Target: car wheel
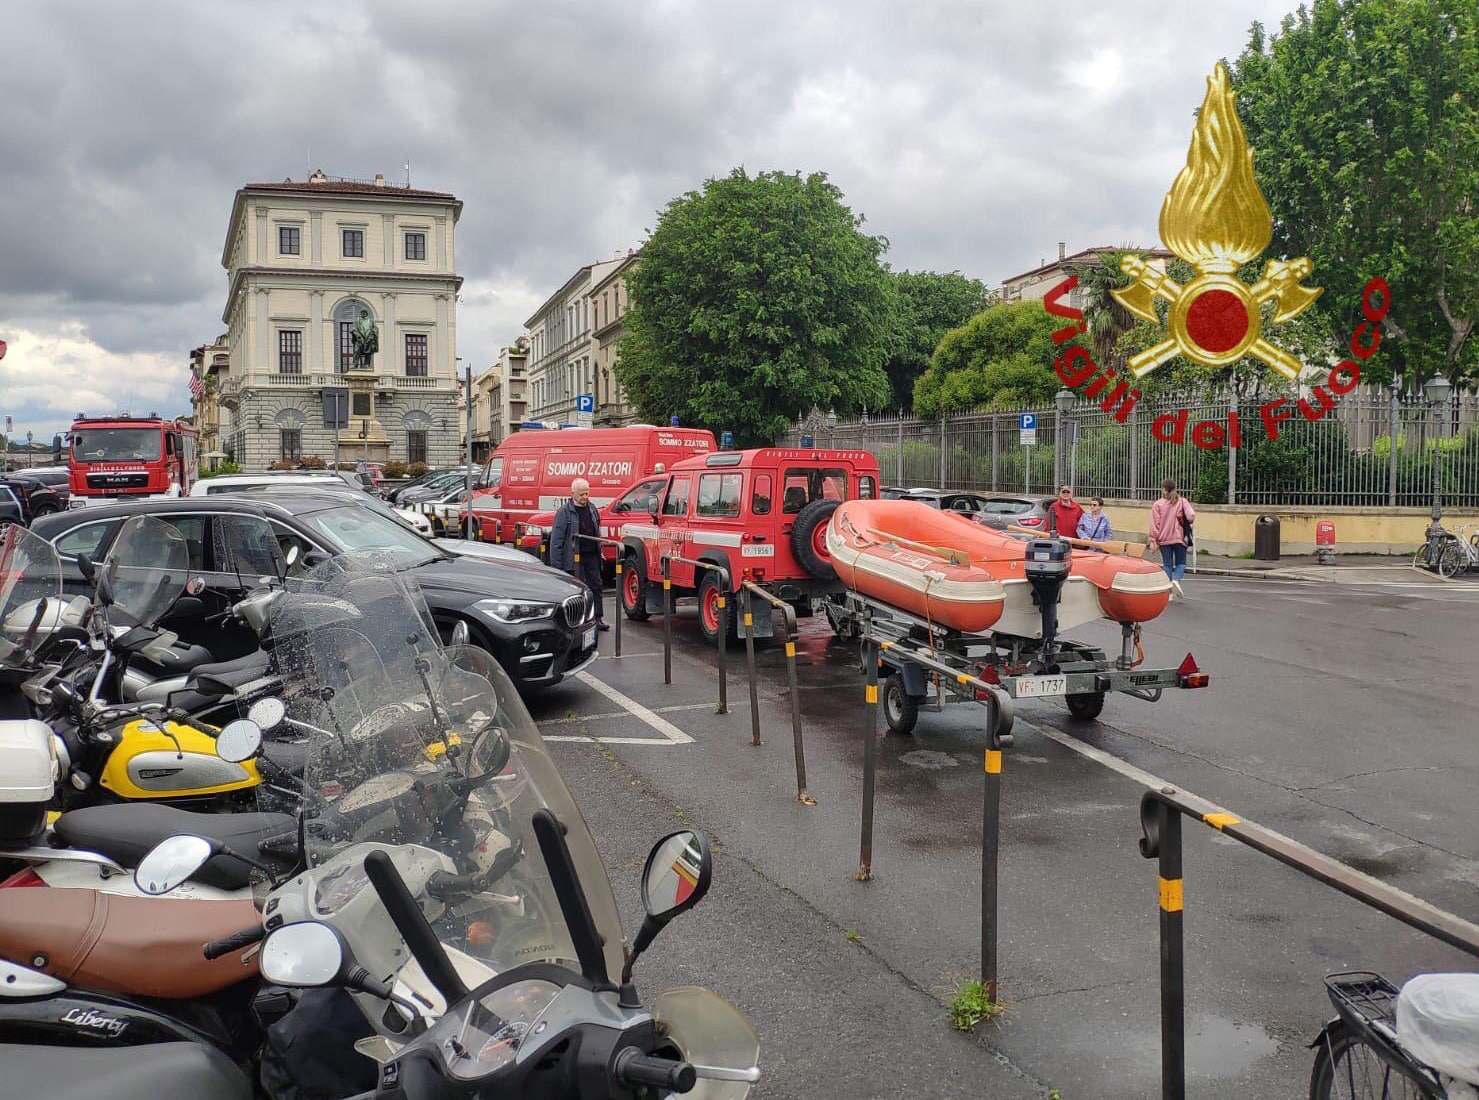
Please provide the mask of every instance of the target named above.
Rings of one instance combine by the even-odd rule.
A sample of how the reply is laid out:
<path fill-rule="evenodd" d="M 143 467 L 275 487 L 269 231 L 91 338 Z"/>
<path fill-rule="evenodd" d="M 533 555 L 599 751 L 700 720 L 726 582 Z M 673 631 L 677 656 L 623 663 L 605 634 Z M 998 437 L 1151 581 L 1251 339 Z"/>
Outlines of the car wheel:
<path fill-rule="evenodd" d="M 734 617 L 733 600 L 726 600 L 728 606 L 722 610 L 719 605 L 721 597 L 726 596 L 716 575 L 711 571 L 705 571 L 705 575 L 699 586 L 698 595 L 700 628 L 705 639 L 717 645 L 721 628 L 721 619 L 728 617 L 724 625 L 730 638 L 736 636 Z"/>
<path fill-rule="evenodd" d="M 833 500 L 818 500 L 807 504 L 798 514 L 790 534 L 790 544 L 794 557 L 810 575 L 820 580 L 829 581 L 837 579 L 837 573 L 831 562 L 826 543 L 826 533 L 829 521 L 840 502 Z"/>
<path fill-rule="evenodd" d="M 623 610 L 629 619 L 635 621 L 645 621 L 650 617 L 646 607 L 646 581 L 642 574 L 637 555 L 629 554 L 624 558 L 620 597 Z"/>
<path fill-rule="evenodd" d="M 38 505 L 34 510 L 33 515 L 33 519 L 54 514 L 60 511 L 59 507 L 49 503 Z"/>

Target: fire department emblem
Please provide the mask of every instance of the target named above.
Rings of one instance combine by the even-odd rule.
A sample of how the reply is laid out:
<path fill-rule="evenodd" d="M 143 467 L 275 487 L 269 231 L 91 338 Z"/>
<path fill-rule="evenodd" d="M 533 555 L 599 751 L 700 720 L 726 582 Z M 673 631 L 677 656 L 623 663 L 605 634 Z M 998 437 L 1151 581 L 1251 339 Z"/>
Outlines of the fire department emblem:
<path fill-rule="evenodd" d="M 1196 275 L 1184 287 L 1137 256 L 1124 256 L 1122 269 L 1134 282 L 1112 293 L 1117 301 L 1138 318 L 1160 325 L 1154 302 L 1159 297 L 1170 305 L 1164 322 L 1169 338 L 1129 359 L 1128 366 L 1135 377 L 1142 377 L 1179 354 L 1206 367 L 1223 367 L 1249 355 L 1294 381 L 1299 374 L 1301 361 L 1263 337 L 1263 303 L 1274 302 L 1270 323 L 1277 325 L 1298 315 L 1313 303 L 1323 289 L 1300 284 L 1314 270 L 1310 259 L 1269 260 L 1261 278 L 1250 286 L 1237 277 L 1237 270 L 1267 249 L 1272 235 L 1271 213 L 1253 175 L 1253 154 L 1237 115 L 1227 70 L 1220 62 L 1208 82 L 1208 91 L 1192 136 L 1186 162 L 1165 198 L 1158 223 L 1164 245 L 1194 268 Z"/>

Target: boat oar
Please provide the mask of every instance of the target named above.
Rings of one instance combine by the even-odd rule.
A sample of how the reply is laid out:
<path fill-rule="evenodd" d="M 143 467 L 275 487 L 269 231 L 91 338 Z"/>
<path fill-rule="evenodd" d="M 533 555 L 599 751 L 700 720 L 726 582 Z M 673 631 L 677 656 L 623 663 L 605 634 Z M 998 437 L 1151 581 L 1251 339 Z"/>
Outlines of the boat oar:
<path fill-rule="evenodd" d="M 971 562 L 968 554 L 963 551 L 921 543 L 887 532 L 872 528 L 867 528 L 868 533 L 885 540 L 889 543 L 908 549 L 939 557 L 957 566 L 969 566 Z"/>
<path fill-rule="evenodd" d="M 1062 538 L 1074 547 L 1101 551 L 1135 557 L 1143 557 L 1144 545 L 1117 540 L 1107 541 L 1085 540 L 1059 535 L 1055 535 L 1015 525 L 1009 525 L 1007 529 L 1013 532 L 1021 533 L 1040 538 L 1047 537 L 1055 537 Z"/>

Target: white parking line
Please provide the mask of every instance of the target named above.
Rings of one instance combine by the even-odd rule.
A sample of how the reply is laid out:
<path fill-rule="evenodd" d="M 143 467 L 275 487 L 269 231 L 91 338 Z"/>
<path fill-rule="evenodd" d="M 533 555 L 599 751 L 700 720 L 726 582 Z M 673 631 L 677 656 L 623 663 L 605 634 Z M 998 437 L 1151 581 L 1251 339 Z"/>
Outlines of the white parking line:
<path fill-rule="evenodd" d="M 543 739 L 548 742 L 597 742 L 605 744 L 640 744 L 676 745 L 693 743 L 693 738 L 653 711 L 588 672 L 576 673 L 576 678 L 617 704 L 627 713 L 639 719 L 659 734 L 660 738 L 607 737 L 599 736 L 547 736 Z"/>

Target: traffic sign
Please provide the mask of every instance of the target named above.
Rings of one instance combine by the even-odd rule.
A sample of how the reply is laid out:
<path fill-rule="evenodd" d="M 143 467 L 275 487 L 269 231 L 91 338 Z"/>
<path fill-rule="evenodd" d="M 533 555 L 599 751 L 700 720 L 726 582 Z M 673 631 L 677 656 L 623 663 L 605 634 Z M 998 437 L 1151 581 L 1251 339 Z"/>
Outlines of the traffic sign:
<path fill-rule="evenodd" d="M 1036 413 L 1021 413 L 1019 416 L 1019 430 L 1023 431 L 1036 430 Z"/>
<path fill-rule="evenodd" d="M 581 394 L 577 396 L 576 412 L 582 414 L 594 414 L 594 395 L 590 394 Z"/>

